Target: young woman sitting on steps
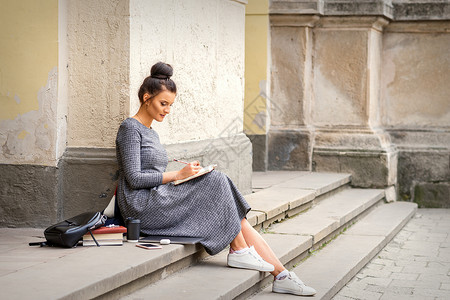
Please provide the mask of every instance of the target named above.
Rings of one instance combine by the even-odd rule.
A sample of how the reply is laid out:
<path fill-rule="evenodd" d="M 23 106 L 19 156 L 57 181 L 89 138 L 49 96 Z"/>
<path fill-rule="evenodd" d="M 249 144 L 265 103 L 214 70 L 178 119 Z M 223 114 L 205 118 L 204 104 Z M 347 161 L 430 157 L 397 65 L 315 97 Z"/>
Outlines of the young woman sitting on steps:
<path fill-rule="evenodd" d="M 292 272 L 287 271 L 262 237 L 247 221 L 246 214 L 250 211 L 250 207 L 229 177 L 216 170 L 199 177 L 178 185 L 170 184 L 174 181 L 186 178 L 197 173 L 201 168 L 199 161 L 191 162 L 179 171 L 165 172 L 168 161 L 167 152 L 160 143 L 158 134 L 151 126 L 153 121 L 162 122 L 169 113 L 176 96 L 176 85 L 171 78 L 173 70 L 170 65 L 160 62 L 151 67 L 151 75 L 145 78 L 139 90 L 138 95 L 141 105 L 136 115 L 123 121 L 119 128 L 116 140 L 116 148 L 119 167 L 119 180 L 117 194 L 118 204 L 124 219 L 131 217 L 141 220 L 141 232 L 151 235 L 202 237 L 201 243 L 210 255 L 215 255 L 230 245 L 227 263 L 229 267 L 251 269 L 263 272 L 270 272 L 274 277 L 273 292 L 301 295 L 314 295 L 317 291 L 307 286 Z"/>

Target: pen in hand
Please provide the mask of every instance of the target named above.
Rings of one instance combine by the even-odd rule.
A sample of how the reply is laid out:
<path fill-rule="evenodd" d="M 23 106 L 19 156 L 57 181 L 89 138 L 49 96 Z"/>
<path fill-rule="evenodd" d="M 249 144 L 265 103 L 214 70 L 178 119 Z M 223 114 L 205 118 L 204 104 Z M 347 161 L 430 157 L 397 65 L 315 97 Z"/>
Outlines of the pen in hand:
<path fill-rule="evenodd" d="M 173 161 L 179 162 L 184 164 L 193 166 L 198 168 L 199 166 L 200 168 L 200 163 L 198 161 L 191 163 L 176 159 L 173 159 Z"/>
<path fill-rule="evenodd" d="M 198 161 L 191 163 L 176 159 L 173 159 L 173 161 L 179 162 L 190 166 L 189 171 L 190 169 L 188 176 L 191 176 L 199 172 L 201 168 L 201 167 Z M 187 168 L 188 168 L 187 166 L 181 170 L 179 171 L 181 172 Z"/>
<path fill-rule="evenodd" d="M 176 159 L 173 159 L 173 161 L 179 162 L 185 164 L 190 164 L 187 162 Z"/>

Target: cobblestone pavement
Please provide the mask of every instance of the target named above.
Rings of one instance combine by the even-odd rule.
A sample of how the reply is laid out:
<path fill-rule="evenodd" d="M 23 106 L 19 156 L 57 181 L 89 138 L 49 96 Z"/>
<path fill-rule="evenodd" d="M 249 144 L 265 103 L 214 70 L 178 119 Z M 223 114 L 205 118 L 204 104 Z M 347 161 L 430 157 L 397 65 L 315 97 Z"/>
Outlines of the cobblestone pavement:
<path fill-rule="evenodd" d="M 419 209 L 413 218 L 386 247 L 353 278 L 349 283 L 340 290 L 333 300 L 365 299 L 378 299 L 382 300 L 389 299 L 418 299 L 422 300 L 433 299 L 450 300 L 450 209 Z"/>

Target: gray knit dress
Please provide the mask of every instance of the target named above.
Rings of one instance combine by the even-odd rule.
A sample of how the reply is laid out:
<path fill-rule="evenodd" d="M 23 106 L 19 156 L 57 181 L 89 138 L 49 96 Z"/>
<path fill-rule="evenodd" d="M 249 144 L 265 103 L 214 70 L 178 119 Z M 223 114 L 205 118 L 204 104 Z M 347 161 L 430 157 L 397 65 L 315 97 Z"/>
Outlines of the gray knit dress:
<path fill-rule="evenodd" d="M 232 181 L 224 174 L 216 170 L 204 175 L 179 185 L 167 184 L 162 184 L 163 173 L 168 163 L 168 159 L 166 151 L 159 141 L 159 137 L 156 131 L 148 128 L 133 118 L 127 118 L 120 126 L 116 140 L 116 149 L 119 168 L 119 180 L 117 194 L 117 199 L 121 213 L 124 218 L 131 217 L 141 220 L 141 232 L 151 235 L 202 237 L 201 243 L 209 254 L 214 255 L 224 249 L 237 235 L 241 228 L 240 223 L 251 208 L 247 203 Z"/>

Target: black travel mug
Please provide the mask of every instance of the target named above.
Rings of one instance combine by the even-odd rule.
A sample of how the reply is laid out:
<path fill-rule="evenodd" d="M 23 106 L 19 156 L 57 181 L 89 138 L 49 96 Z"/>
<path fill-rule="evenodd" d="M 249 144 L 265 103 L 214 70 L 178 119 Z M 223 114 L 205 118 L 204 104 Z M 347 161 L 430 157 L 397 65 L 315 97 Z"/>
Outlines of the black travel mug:
<path fill-rule="evenodd" d="M 139 241 L 140 231 L 140 220 L 138 219 L 128 219 L 127 228 L 127 241 L 130 242 L 137 242 Z"/>

